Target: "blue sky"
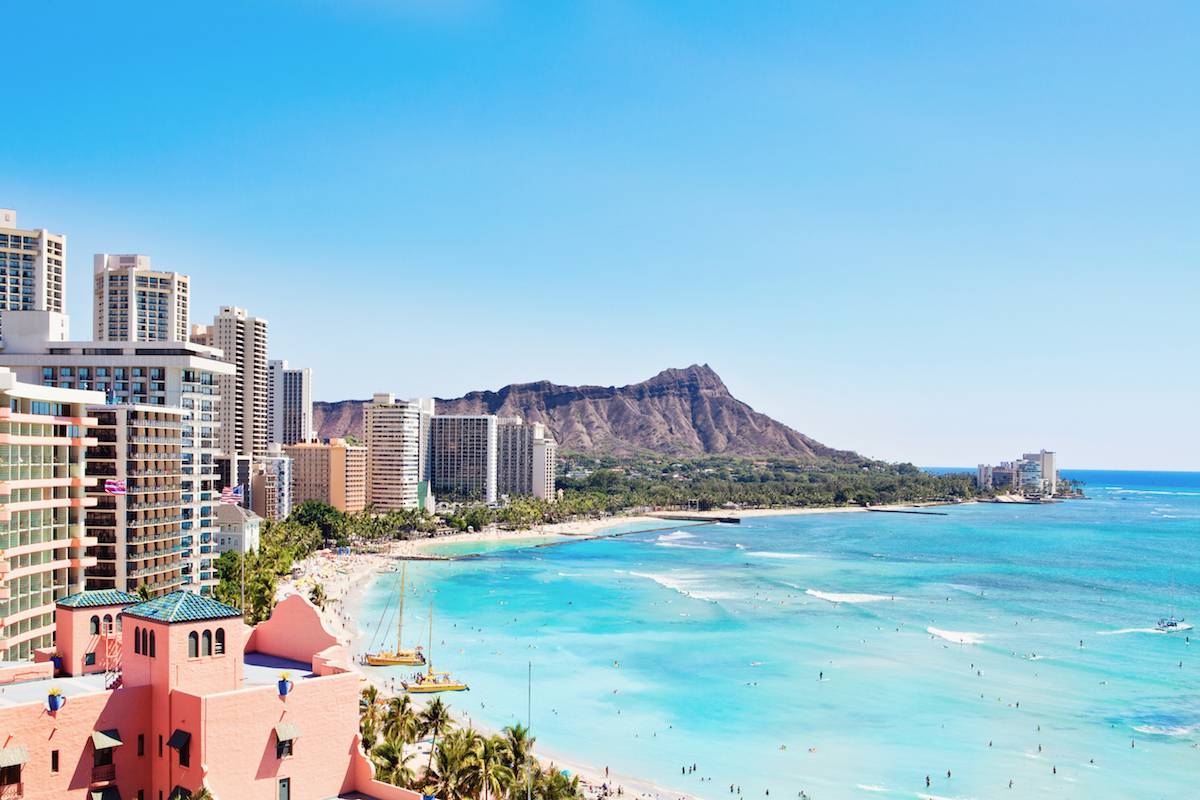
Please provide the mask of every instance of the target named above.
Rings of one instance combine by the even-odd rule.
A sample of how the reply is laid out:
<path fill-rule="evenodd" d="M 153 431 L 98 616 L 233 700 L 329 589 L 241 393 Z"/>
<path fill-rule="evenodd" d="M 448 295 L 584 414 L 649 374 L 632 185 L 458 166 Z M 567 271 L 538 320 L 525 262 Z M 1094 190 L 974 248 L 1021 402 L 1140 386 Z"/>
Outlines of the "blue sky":
<path fill-rule="evenodd" d="M 1200 11 L 1193 3 L 1158 3 L 517 3 L 361 1 L 226 4 L 24 4 L 9 11 L 5 63 L 9 118 L 0 139 L 0 206 L 18 208 L 19 221 L 69 235 L 68 299 L 75 337 L 89 336 L 91 253 L 140 252 L 193 277 L 195 320 L 230 302 L 270 319 L 271 355 L 315 368 L 318 399 L 363 397 L 374 391 L 444 396 L 526 380 L 612 385 L 640 381 L 666 367 L 708 361 L 738 397 L 824 442 L 883 458 L 941 465 L 999 460 L 1039 446 L 1058 450 L 1063 467 L 1199 468 L 1200 147 Z"/>

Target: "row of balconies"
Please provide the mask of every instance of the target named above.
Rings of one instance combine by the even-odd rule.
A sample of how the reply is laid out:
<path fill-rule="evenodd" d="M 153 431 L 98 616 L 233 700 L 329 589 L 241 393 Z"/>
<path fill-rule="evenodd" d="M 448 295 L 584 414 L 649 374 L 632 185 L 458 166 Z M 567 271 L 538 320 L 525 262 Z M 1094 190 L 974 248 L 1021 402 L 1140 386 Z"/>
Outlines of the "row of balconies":
<path fill-rule="evenodd" d="M 134 435 L 127 436 L 127 441 L 135 443 L 147 444 L 179 445 L 182 441 L 181 437 Z"/>
<path fill-rule="evenodd" d="M 151 509 L 174 507 L 178 507 L 183 503 L 179 498 L 167 500 L 150 501 L 135 503 L 127 503 L 126 508 L 130 511 L 139 511 Z"/>
<path fill-rule="evenodd" d="M 183 548 L 178 545 L 162 548 L 151 551 L 146 551 L 138 552 L 127 549 L 126 554 L 127 560 L 136 561 L 143 561 L 154 558 L 161 558 L 173 554 L 182 552 Z"/>
<path fill-rule="evenodd" d="M 138 544 L 180 538 L 183 533 L 177 529 L 172 530 L 148 533 L 127 535 L 126 540 L 126 544 Z"/>
<path fill-rule="evenodd" d="M 143 577 L 147 575 L 158 574 L 174 570 L 182 569 L 180 563 L 173 559 L 171 562 L 145 567 L 127 572 L 127 576 L 131 578 Z"/>
<path fill-rule="evenodd" d="M 156 517 L 150 517 L 132 520 L 127 520 L 126 527 L 131 528 L 140 528 L 158 525 L 164 525 L 182 521 L 185 517 L 181 514 Z"/>

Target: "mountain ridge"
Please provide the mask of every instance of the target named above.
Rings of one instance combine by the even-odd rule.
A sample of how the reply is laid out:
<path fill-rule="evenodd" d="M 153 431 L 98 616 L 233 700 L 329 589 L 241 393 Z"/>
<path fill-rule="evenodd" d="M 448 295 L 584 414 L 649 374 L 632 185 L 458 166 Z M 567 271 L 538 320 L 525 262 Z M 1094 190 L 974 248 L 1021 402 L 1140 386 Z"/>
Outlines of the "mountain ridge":
<path fill-rule="evenodd" d="M 834 449 L 761 413 L 734 397 L 717 373 L 707 364 L 694 364 L 686 368 L 668 368 L 647 380 L 619 387 L 557 385 L 547 380 L 508 385 L 496 390 L 471 391 L 459 398 L 435 398 L 438 414 L 491 414 L 522 417 L 528 422 L 544 422 L 563 450 L 623 456 L 650 453 L 684 456 L 729 455 L 748 457 L 785 457 L 814 461 L 822 459 L 856 461 L 862 458 L 853 452 Z M 314 425 L 322 438 L 362 434 L 362 403 L 367 401 L 314 402 Z"/>

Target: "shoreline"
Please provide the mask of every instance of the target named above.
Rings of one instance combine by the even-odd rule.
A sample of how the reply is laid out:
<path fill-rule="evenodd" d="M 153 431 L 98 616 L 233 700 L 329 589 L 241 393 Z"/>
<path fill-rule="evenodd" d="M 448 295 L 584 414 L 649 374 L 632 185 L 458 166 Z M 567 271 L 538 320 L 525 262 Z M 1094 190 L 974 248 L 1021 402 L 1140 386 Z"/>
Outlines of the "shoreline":
<path fill-rule="evenodd" d="M 381 551 L 357 553 L 347 556 L 335 556 L 326 551 L 309 557 L 295 566 L 301 574 L 282 583 L 276 592 L 278 599 L 297 592 L 307 597 L 313 583 L 321 583 L 326 596 L 326 608 L 319 611 L 324 626 L 347 648 L 353 669 L 386 698 L 398 694 L 394 678 L 386 679 L 357 663 L 366 645 L 364 623 L 361 617 L 362 598 L 379 577 L 392 572 L 396 561 L 409 557 L 428 557 L 428 547 L 467 542 L 489 543 L 556 538 L 562 542 L 602 535 L 608 529 L 645 523 L 648 527 L 673 522 L 686 524 L 687 520 L 670 519 L 674 512 L 650 512 L 642 515 L 618 516 L 551 524 L 516 530 L 492 528 L 479 532 L 459 533 L 390 542 Z M 605 768 L 536 746 L 533 754 L 545 768 L 551 764 L 579 776 L 581 788 L 590 799 L 605 796 L 602 786 L 607 785 L 610 794 L 620 786 L 624 794 L 639 800 L 698 800 L 698 796 L 611 769 L 606 777 Z M 870 510 L 861 506 L 814 507 L 798 507 L 680 512 L 696 517 L 726 517 L 735 515 L 744 518 L 861 512 Z M 489 736 L 499 732 L 472 717 L 451 699 L 448 704 L 456 721 Z M 927 502 L 872 506 L 871 509 L 898 510 L 961 503 Z M 430 743 L 424 739 L 413 746 L 418 762 L 428 757 Z M 413 706 L 419 710 L 432 699 L 428 696 L 412 696 Z"/>
<path fill-rule="evenodd" d="M 307 597 L 313 583 L 320 583 L 326 594 L 326 609 L 318 609 L 323 624 L 348 651 L 352 668 L 364 682 L 376 687 L 382 699 L 398 695 L 394 677 L 389 679 L 359 664 L 358 659 L 365 648 L 365 633 L 359 618 L 363 597 L 378 578 L 391 573 L 392 565 L 407 553 L 401 546 L 415 542 L 397 542 L 390 545 L 384 552 L 337 556 L 326 553 L 314 555 L 297 565 L 302 575 L 282 583 L 277 591 L 277 600 L 295 593 Z M 621 786 L 624 795 L 641 800 L 699 800 L 695 795 L 660 786 L 650 781 L 609 769 L 607 778 L 604 766 L 598 767 L 548 750 L 543 746 L 535 746 L 533 754 L 544 768 L 553 765 L 579 776 L 581 789 L 589 799 L 605 796 L 602 786 L 607 784 L 612 795 Z M 471 727 L 485 735 L 499 734 L 499 730 L 478 721 L 450 698 L 447 704 L 457 724 L 462 727 Z M 485 541 L 531 538 L 540 538 L 543 534 L 529 531 L 495 531 L 496 534 L 512 534 L 488 537 Z M 424 738 L 411 746 L 418 765 L 429 755 L 430 741 Z M 464 536 L 476 541 L 478 534 L 454 534 L 456 535 L 416 540 L 421 543 L 441 543 L 448 540 L 461 541 Z M 413 707 L 419 711 L 433 699 L 429 695 L 412 695 Z M 603 524 L 600 529 L 589 525 L 584 531 L 592 533 L 603 528 L 626 524 L 609 520 L 595 520 Z"/>

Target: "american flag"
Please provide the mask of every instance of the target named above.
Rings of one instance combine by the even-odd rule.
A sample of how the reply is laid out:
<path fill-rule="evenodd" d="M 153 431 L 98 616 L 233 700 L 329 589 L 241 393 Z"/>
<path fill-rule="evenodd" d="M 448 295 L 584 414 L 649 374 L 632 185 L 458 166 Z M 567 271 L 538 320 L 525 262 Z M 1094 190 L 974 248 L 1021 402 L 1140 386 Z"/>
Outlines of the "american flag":
<path fill-rule="evenodd" d="M 243 488 L 240 484 L 236 487 L 228 486 L 223 489 L 220 498 L 220 502 L 224 504 L 235 505 L 240 505 L 243 497 Z"/>
<path fill-rule="evenodd" d="M 104 489 L 106 493 L 114 495 L 123 495 L 127 494 L 127 488 L 125 482 L 119 479 L 107 479 L 104 485 Z"/>

